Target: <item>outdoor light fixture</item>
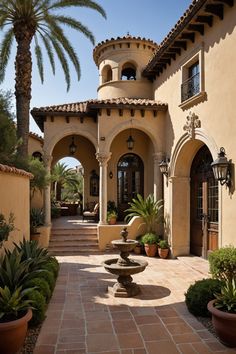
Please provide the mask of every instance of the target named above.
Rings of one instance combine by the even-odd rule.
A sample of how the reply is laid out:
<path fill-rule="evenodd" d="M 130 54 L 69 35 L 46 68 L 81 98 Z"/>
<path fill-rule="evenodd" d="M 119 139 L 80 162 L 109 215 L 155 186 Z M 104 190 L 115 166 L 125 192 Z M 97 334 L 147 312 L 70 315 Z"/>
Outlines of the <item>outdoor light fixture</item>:
<path fill-rule="evenodd" d="M 159 164 L 160 170 L 162 174 L 163 174 L 167 177 L 168 177 L 169 163 L 169 159 L 166 159 L 162 160 Z"/>
<path fill-rule="evenodd" d="M 218 158 L 214 161 L 211 163 L 211 167 L 212 167 L 215 179 L 219 181 L 221 185 L 222 185 L 226 184 L 228 188 L 229 187 L 231 186 L 231 178 L 230 167 L 230 163 L 226 157 L 225 154 L 225 150 L 222 146 L 220 149 L 220 151 L 218 154 Z"/>
<path fill-rule="evenodd" d="M 130 129 L 130 134 L 127 140 L 126 139 L 127 147 L 129 150 L 133 150 L 134 146 L 134 142 L 135 142 L 132 136 L 131 131 L 131 127 Z M 132 118 L 131 120 L 131 125 L 132 127 Z"/>
<path fill-rule="evenodd" d="M 69 146 L 69 151 L 70 155 L 74 155 L 76 151 L 77 146 L 75 145 L 74 141 L 74 137 L 72 137 L 72 141 L 70 145 Z"/>

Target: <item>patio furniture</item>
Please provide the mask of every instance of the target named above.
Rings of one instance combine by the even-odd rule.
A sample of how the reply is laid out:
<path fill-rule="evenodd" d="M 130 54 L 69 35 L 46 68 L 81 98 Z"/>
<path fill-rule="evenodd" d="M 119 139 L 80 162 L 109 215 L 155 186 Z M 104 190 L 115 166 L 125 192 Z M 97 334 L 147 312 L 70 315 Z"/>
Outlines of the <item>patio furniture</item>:
<path fill-rule="evenodd" d="M 94 220 L 96 222 L 98 221 L 99 211 L 99 203 L 96 203 L 93 210 L 91 211 L 83 211 L 83 222 L 86 218 L 86 220 Z"/>

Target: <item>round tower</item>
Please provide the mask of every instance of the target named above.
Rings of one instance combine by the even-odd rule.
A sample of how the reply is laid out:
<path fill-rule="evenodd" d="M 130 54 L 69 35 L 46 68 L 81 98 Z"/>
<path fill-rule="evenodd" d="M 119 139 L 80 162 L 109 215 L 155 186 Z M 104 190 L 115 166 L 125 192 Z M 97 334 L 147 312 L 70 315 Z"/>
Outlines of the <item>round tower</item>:
<path fill-rule="evenodd" d="M 101 42 L 94 48 L 93 55 L 94 60 L 99 70 L 99 78 L 98 99 L 107 99 L 124 97 L 131 98 L 144 98 L 153 99 L 152 83 L 147 79 L 142 76 L 142 71 L 149 61 L 158 47 L 156 43 L 148 39 L 127 35 L 123 37 L 119 37 Z"/>

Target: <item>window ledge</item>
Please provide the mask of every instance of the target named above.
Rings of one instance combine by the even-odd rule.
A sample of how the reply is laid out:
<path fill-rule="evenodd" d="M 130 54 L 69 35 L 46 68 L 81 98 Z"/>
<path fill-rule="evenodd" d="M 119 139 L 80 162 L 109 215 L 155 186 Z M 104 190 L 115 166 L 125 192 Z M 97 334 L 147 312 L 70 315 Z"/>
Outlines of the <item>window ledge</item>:
<path fill-rule="evenodd" d="M 202 91 L 197 94 L 191 97 L 180 104 L 179 107 L 183 110 L 187 109 L 192 106 L 201 102 L 205 101 L 207 97 L 207 95 L 205 91 Z"/>

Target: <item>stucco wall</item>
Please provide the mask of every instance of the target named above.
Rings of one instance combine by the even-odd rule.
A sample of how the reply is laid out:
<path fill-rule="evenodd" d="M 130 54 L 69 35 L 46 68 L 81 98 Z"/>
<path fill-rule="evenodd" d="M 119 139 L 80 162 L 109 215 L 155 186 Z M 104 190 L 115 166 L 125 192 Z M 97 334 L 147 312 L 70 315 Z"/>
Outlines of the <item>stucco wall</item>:
<path fill-rule="evenodd" d="M 154 82 L 155 98 L 162 101 L 167 101 L 169 109 L 166 118 L 165 148 L 167 156 L 171 158 L 171 170 L 172 176 L 176 176 L 176 171 L 173 160 L 173 155 L 178 149 L 178 144 L 181 149 L 188 140 L 182 126 L 186 125 L 186 118 L 190 111 L 195 113 L 201 121 L 201 127 L 196 129 L 197 133 L 195 138 L 199 140 L 198 144 L 190 141 L 189 145 L 190 149 L 183 154 L 179 150 L 179 156 L 182 160 L 183 171 L 178 170 L 178 176 L 189 177 L 191 162 L 195 154 L 194 149 L 195 145 L 200 146 L 204 143 L 208 146 L 214 160 L 221 146 L 225 148 L 228 159 L 232 159 L 233 165 L 233 171 L 236 158 L 235 140 L 236 130 L 235 114 L 236 108 L 236 88 L 235 83 L 236 71 L 234 63 L 236 62 L 236 7 L 229 8 L 225 6 L 224 20 L 220 21 L 217 17 L 214 17 L 214 23 L 212 28 L 205 26 L 205 36 L 196 35 L 195 43 L 188 42 L 187 50 L 181 53 Z M 182 66 L 197 53 L 201 53 L 203 88 L 206 94 L 202 99 L 184 107 L 180 107 L 181 101 Z M 236 205 L 234 185 L 230 192 L 226 187 L 220 187 L 219 198 L 220 219 L 219 224 L 219 247 L 231 243 L 236 245 L 235 231 L 236 223 L 234 216 L 236 212 Z M 186 241 L 189 236 L 189 229 L 186 225 L 186 217 L 182 218 L 179 214 L 176 220 L 172 219 L 172 239 L 179 240 L 184 235 Z M 165 201 L 166 213 L 175 218 L 173 211 L 178 205 L 178 198 L 176 199 L 176 189 L 171 184 L 171 179 L 164 193 L 167 197 Z M 185 202 L 181 205 L 186 211 L 189 216 L 189 199 L 185 197 Z M 181 240 L 177 246 L 176 252 L 181 254 Z M 233 182 L 235 185 L 234 170 L 233 172 Z M 185 186 L 183 193 L 189 189 Z"/>
<path fill-rule="evenodd" d="M 24 171 L 9 167 L 8 166 L 0 165 L 0 212 L 4 215 L 7 220 L 11 212 L 13 213 L 15 218 L 14 223 L 15 229 L 10 235 L 8 241 L 4 242 L 4 247 L 8 249 L 13 249 L 13 242 L 19 243 L 18 242 L 24 239 L 29 240 L 29 199 L 30 201 L 29 188 L 30 175 Z M 0 250 L 0 254 L 1 252 L 4 250 Z"/>

